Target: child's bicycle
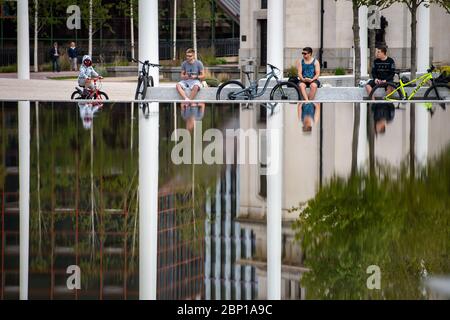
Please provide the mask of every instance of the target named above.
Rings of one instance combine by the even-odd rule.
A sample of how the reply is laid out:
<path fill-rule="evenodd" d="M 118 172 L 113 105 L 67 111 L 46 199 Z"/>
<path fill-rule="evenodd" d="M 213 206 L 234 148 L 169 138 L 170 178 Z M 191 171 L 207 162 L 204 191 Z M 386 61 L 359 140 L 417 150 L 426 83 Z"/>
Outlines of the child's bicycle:
<path fill-rule="evenodd" d="M 102 82 L 101 81 L 102 77 L 99 77 L 95 78 L 91 78 L 94 84 L 94 89 L 87 88 L 83 89 L 79 87 L 75 87 L 76 91 L 72 92 L 71 99 L 79 100 L 82 99 L 91 100 L 89 99 L 96 100 L 109 100 L 109 99 L 108 95 L 104 92 L 100 90 L 102 86 Z"/>
<path fill-rule="evenodd" d="M 151 63 L 147 60 L 143 62 L 139 60 L 132 59 L 132 61 L 142 64 L 142 68 L 139 72 L 138 81 L 136 90 L 135 95 L 135 100 L 145 100 L 146 96 L 147 88 L 154 86 L 154 82 L 153 78 L 149 73 L 149 67 L 161 67 L 161 65 Z M 143 111 L 144 117 L 148 117 L 149 108 L 147 103 L 139 103 L 140 107 Z"/>
<path fill-rule="evenodd" d="M 425 91 L 424 98 L 426 100 L 444 100 L 450 98 L 450 86 L 448 82 L 441 81 L 439 80 L 444 78 L 440 76 L 436 78 L 433 77 L 434 66 L 432 65 L 427 71 L 427 73 L 415 79 L 411 80 L 404 77 L 400 78 L 400 71 L 396 71 L 400 79 L 399 82 L 387 82 L 376 85 L 371 92 L 369 96 L 369 100 L 377 99 L 381 99 L 392 102 L 398 101 L 413 100 L 415 95 L 421 87 L 430 82 L 431 84 L 429 88 Z M 425 103 L 425 106 L 430 113 L 431 117 L 434 114 L 433 103 Z M 408 95 L 404 88 L 410 86 L 414 87 L 416 82 L 418 82 L 417 87 L 413 89 L 409 95 Z M 444 110 L 446 109 L 445 103 L 439 103 L 440 107 Z"/>

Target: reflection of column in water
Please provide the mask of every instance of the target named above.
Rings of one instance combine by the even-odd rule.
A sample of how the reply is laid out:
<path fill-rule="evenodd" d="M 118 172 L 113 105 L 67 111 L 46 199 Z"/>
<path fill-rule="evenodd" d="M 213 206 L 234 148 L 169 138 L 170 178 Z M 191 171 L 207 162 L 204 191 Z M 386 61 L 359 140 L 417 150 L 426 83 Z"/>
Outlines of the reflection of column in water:
<path fill-rule="evenodd" d="M 241 300 L 241 266 L 238 264 L 236 262 L 234 266 L 235 270 L 234 275 L 235 291 L 235 295 L 234 299 L 239 300 Z M 240 259 L 241 257 L 241 242 L 240 233 L 241 231 L 239 222 L 235 222 L 234 225 L 235 247 L 236 252 L 235 253 L 236 260 Z"/>
<path fill-rule="evenodd" d="M 210 190 L 208 187 L 207 191 L 207 195 L 205 207 L 206 212 L 205 227 L 205 263 L 204 261 L 205 267 L 205 277 L 204 275 L 205 283 L 205 300 L 211 300 L 211 199 Z"/>
<path fill-rule="evenodd" d="M 231 167 L 228 163 L 226 166 L 226 176 L 225 183 L 226 181 L 225 192 L 225 251 L 226 255 L 225 266 L 225 292 L 226 294 L 225 299 L 230 301 L 231 297 L 231 194 L 230 196 L 231 188 Z"/>
<path fill-rule="evenodd" d="M 362 169 L 364 166 L 366 162 L 367 158 L 367 103 L 364 103 L 360 104 L 360 121 L 358 139 L 357 161 L 357 165 L 358 169 Z"/>
<path fill-rule="evenodd" d="M 252 268 L 250 265 L 246 265 L 245 268 L 245 299 L 248 300 L 252 299 Z M 245 230 L 245 259 L 247 260 L 251 259 L 252 254 L 251 249 L 252 248 L 251 231 L 248 227 Z"/>
<path fill-rule="evenodd" d="M 416 109 L 415 124 L 415 148 L 417 163 L 418 166 L 426 166 L 428 154 L 428 136 L 429 136 L 428 132 L 429 126 L 428 113 L 423 103 L 418 103 L 414 105 Z"/>
<path fill-rule="evenodd" d="M 215 260 L 215 299 L 217 300 L 221 299 L 221 179 L 218 175 L 216 187 L 215 210 L 215 251 L 216 255 Z"/>
<path fill-rule="evenodd" d="M 282 215 L 282 174 L 283 170 L 282 166 L 283 158 L 282 136 L 283 120 L 283 110 L 287 105 L 277 104 L 274 108 L 275 112 L 267 117 L 267 127 L 269 135 L 267 153 L 268 154 L 267 175 L 267 299 L 281 299 L 281 241 L 282 231 L 281 227 Z"/>
<path fill-rule="evenodd" d="M 19 238 L 20 244 L 20 275 L 19 279 L 20 287 L 20 300 L 28 300 L 28 287 L 29 265 L 29 214 L 30 178 L 30 101 L 20 101 L 18 106 L 19 134 L 19 201 L 20 223 L 20 234 Z"/>
<path fill-rule="evenodd" d="M 159 114 L 159 103 L 149 103 L 149 109 L 150 115 L 147 120 L 142 113 L 139 113 L 139 218 L 139 299 L 156 299 L 157 269 L 157 248 L 158 196 L 158 174 Z"/>

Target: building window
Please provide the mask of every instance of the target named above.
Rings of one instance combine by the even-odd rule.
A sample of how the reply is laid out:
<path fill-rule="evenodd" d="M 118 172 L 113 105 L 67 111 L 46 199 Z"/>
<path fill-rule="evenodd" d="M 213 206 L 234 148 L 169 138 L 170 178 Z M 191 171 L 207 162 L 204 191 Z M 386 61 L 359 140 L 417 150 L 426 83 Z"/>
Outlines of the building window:
<path fill-rule="evenodd" d="M 267 0 L 261 0 L 261 9 L 267 9 Z"/>

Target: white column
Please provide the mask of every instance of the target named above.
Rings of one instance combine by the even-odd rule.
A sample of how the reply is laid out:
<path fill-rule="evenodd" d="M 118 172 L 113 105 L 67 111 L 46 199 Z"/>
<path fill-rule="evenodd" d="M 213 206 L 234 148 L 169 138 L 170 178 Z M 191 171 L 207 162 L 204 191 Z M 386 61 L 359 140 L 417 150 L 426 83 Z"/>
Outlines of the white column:
<path fill-rule="evenodd" d="M 20 300 L 28 300 L 29 253 L 29 207 L 30 185 L 30 102 L 21 101 L 18 108 L 19 142 L 19 201 L 20 223 L 20 272 L 19 276 L 20 290 Z M 30 79 L 29 40 L 29 29 L 28 0 L 17 1 L 17 45 L 18 79 Z"/>
<path fill-rule="evenodd" d="M 368 7 L 366 6 L 361 6 L 359 9 L 359 25 L 360 29 L 359 31 L 360 41 L 361 63 L 361 76 L 363 77 L 368 75 L 367 67 L 368 51 L 368 19 L 367 21 Z"/>
<path fill-rule="evenodd" d="M 142 300 L 156 299 L 157 273 L 157 248 L 158 196 L 158 164 L 159 122 L 159 103 L 151 103 L 149 106 L 150 115 L 146 119 L 141 111 L 139 114 L 139 226 L 139 298 Z M 147 19 L 139 19 L 139 60 L 143 61 L 148 60 L 154 63 L 158 63 L 159 59 L 158 34 L 158 0 L 139 0 L 139 16 Z M 150 68 L 150 73 L 153 77 L 155 86 L 159 86 L 159 77 L 157 68 Z"/>
<path fill-rule="evenodd" d="M 269 135 L 267 152 L 268 156 L 267 167 L 268 172 L 267 179 L 267 299 L 281 299 L 281 246 L 282 200 L 282 174 L 283 170 L 282 166 L 283 144 L 282 134 L 283 122 L 283 113 L 284 107 L 280 104 L 275 107 L 273 116 L 268 111 L 267 123 L 268 135 Z M 283 72 L 284 64 L 284 0 L 268 0 L 268 12 L 267 10 L 268 22 L 267 49 L 268 53 L 267 62 L 276 66 Z"/>
<path fill-rule="evenodd" d="M 267 62 L 277 67 L 282 71 L 284 67 L 284 0 L 268 0 L 267 19 Z M 270 69 L 268 66 L 268 72 Z"/>
<path fill-rule="evenodd" d="M 425 7 L 423 4 L 419 7 L 417 14 L 417 73 L 425 73 L 429 67 L 430 63 L 429 51 L 430 45 L 430 9 Z M 428 155 L 429 121 L 427 112 L 423 104 L 416 104 L 416 128 L 415 132 L 416 138 L 416 147 L 415 145 L 417 163 L 420 167 L 426 165 Z"/>
<path fill-rule="evenodd" d="M 30 52 L 29 43 L 29 27 L 28 4 L 28 0 L 17 1 L 17 61 L 18 79 L 30 79 L 30 61 L 29 56 Z"/>

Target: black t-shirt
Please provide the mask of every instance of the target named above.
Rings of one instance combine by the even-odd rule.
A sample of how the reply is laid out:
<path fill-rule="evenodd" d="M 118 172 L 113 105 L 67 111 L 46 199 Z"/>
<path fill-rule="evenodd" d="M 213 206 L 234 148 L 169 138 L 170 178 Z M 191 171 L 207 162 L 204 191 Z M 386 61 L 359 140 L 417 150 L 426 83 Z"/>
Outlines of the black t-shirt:
<path fill-rule="evenodd" d="M 392 81 L 395 75 L 395 63 L 393 59 L 389 57 L 385 60 L 377 59 L 375 59 L 372 67 L 372 78 L 374 79 L 378 79 L 383 80 Z"/>
<path fill-rule="evenodd" d="M 384 119 L 389 123 L 390 122 L 394 119 L 395 115 L 395 107 L 393 103 L 381 103 L 379 104 L 372 104 L 372 109 L 375 123 L 376 122 L 377 122 Z"/>

